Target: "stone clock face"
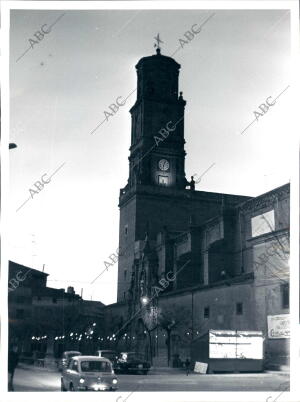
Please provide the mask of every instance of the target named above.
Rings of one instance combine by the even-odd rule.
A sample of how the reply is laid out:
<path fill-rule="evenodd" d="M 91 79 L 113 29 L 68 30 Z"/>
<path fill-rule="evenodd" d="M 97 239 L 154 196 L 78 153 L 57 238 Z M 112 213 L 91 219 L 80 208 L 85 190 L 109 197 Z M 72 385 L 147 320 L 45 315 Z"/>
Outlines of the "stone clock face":
<path fill-rule="evenodd" d="M 169 168 L 169 162 L 165 159 L 161 159 L 158 163 L 158 165 L 159 169 L 163 171 L 167 171 Z"/>

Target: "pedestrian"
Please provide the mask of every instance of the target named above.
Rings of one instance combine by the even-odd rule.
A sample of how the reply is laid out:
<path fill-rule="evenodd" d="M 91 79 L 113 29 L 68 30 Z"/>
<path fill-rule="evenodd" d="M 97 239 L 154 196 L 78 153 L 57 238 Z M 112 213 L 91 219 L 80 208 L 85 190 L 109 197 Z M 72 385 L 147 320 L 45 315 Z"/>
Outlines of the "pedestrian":
<path fill-rule="evenodd" d="M 13 383 L 14 373 L 18 363 L 19 359 L 19 358 L 18 354 L 16 350 L 17 348 L 11 345 L 9 349 L 8 356 L 8 391 L 14 391 Z"/>
<path fill-rule="evenodd" d="M 185 364 L 186 371 L 186 375 L 188 376 L 190 371 L 190 361 L 187 357 L 186 359 Z"/>

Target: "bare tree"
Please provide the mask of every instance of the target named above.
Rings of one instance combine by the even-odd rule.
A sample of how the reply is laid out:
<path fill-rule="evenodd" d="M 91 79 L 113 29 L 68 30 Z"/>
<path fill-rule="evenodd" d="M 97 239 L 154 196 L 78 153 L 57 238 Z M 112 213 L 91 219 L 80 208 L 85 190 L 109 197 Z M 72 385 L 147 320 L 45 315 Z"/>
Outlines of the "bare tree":
<path fill-rule="evenodd" d="M 188 327 L 190 327 L 191 323 L 191 311 L 185 307 L 176 306 L 171 310 L 163 310 L 159 312 L 158 317 L 158 326 L 162 329 L 166 331 L 167 339 L 166 338 L 167 350 L 168 366 L 170 365 L 171 353 L 171 341 L 172 337 L 171 336 L 173 331 L 184 331 Z"/>

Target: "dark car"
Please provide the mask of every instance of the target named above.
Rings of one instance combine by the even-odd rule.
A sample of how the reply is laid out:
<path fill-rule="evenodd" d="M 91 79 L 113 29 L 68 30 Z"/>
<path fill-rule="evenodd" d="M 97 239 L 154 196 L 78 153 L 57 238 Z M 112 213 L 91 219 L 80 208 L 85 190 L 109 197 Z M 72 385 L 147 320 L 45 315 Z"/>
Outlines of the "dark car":
<path fill-rule="evenodd" d="M 96 352 L 96 356 L 101 357 L 103 357 L 110 360 L 113 366 L 114 369 L 116 366 L 117 361 L 119 354 L 118 352 L 111 350 L 97 350 Z"/>
<path fill-rule="evenodd" d="M 115 371 L 119 373 L 128 373 L 143 374 L 147 374 L 150 369 L 150 364 L 145 358 L 142 354 L 134 352 L 122 352 L 117 360 L 115 368 Z"/>
<path fill-rule="evenodd" d="M 76 356 L 80 356 L 81 354 L 81 352 L 77 351 L 64 351 L 61 359 L 59 362 L 59 371 L 63 371 L 68 365 L 71 358 Z"/>

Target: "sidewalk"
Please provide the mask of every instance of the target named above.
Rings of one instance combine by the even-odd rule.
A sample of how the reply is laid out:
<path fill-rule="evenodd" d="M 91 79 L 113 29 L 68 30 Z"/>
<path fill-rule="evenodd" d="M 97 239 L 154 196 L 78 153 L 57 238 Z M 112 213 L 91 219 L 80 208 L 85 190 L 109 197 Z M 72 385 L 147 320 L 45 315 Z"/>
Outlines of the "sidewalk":
<path fill-rule="evenodd" d="M 270 365 L 272 366 L 268 366 L 270 367 L 264 371 L 273 372 L 281 372 L 288 373 L 289 375 L 290 371 L 290 366 L 288 365 Z"/>
<path fill-rule="evenodd" d="M 53 372 L 59 372 L 57 368 L 55 367 L 47 367 L 39 366 L 32 364 L 28 364 L 21 362 L 20 364 L 19 362 L 17 368 L 25 370 L 32 370 Z"/>
<path fill-rule="evenodd" d="M 263 371 L 266 373 L 273 374 L 278 374 L 286 376 L 290 376 L 290 370 L 289 366 L 280 366 L 280 368 L 271 370 L 272 369 L 268 370 L 270 369 Z"/>
<path fill-rule="evenodd" d="M 211 376 L 216 376 L 220 375 L 225 376 L 260 376 L 273 374 L 285 376 L 290 376 L 289 367 L 285 365 L 284 370 L 265 370 L 261 372 L 248 372 L 232 373 L 234 372 L 223 373 L 201 374 L 193 372 L 195 371 L 190 371 L 189 375 L 193 375 L 204 376 L 202 375 Z M 162 367 L 151 367 L 150 372 L 149 370 L 149 375 L 175 375 L 177 374 L 186 375 L 186 371 L 184 368 Z"/>
<path fill-rule="evenodd" d="M 160 374 L 176 374 L 185 373 L 185 369 L 181 368 L 165 367 L 151 367 L 149 374 L 159 375 Z"/>

